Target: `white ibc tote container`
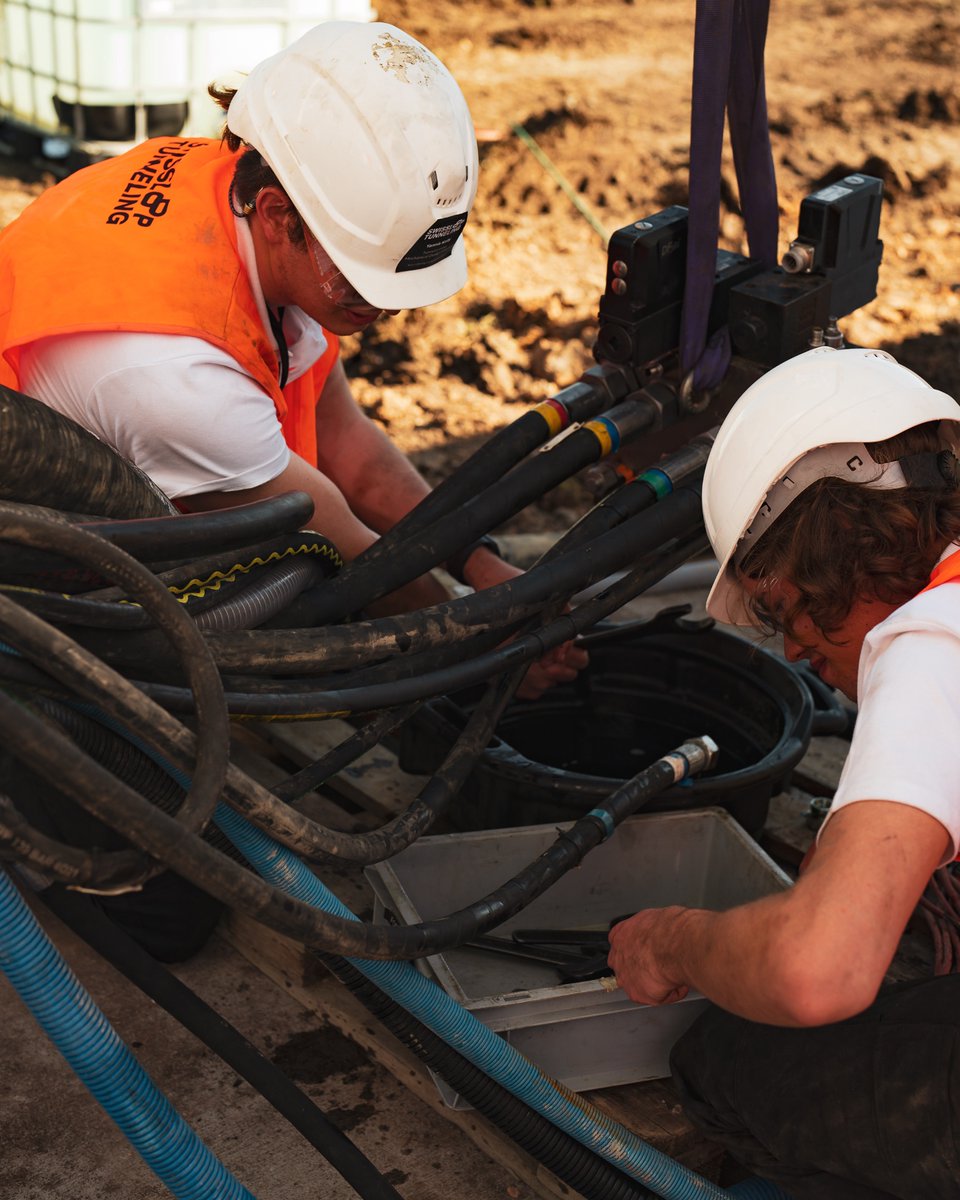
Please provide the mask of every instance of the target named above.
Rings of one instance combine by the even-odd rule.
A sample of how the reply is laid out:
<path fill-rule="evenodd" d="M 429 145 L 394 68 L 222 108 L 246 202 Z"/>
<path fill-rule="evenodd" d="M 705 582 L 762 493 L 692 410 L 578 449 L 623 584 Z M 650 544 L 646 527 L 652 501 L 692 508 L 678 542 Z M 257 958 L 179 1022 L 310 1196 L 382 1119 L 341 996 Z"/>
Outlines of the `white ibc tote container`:
<path fill-rule="evenodd" d="M 223 115 L 206 93 L 207 84 L 246 71 L 325 19 L 371 20 L 376 15 L 367 0 L 0 0 L 0 123 L 7 120 L 65 141 L 109 152 L 154 135 L 214 136 L 219 131 Z"/>

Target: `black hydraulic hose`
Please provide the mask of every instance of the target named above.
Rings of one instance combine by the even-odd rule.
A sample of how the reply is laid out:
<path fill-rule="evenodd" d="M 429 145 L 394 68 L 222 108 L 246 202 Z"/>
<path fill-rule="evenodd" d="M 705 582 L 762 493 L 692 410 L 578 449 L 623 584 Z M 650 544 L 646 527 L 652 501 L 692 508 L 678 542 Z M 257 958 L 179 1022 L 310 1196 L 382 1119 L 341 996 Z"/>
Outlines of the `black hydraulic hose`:
<path fill-rule="evenodd" d="M 692 440 L 619 488 L 590 510 L 563 535 L 541 558 L 540 562 L 548 562 L 575 547 L 591 541 L 611 528 L 647 509 L 693 477 L 700 478 L 715 438 L 715 430 Z"/>
<path fill-rule="evenodd" d="M 3 464 L 0 498 L 47 505 L 75 512 L 122 518 L 161 516 L 175 512 L 171 502 L 144 473 L 75 422 L 34 399 L 9 388 L 0 386 L 0 460 Z"/>
<path fill-rule="evenodd" d="M 388 1030 L 434 1072 L 439 1075 L 481 1114 L 563 1182 L 588 1200 L 655 1200 L 654 1195 L 635 1180 L 622 1173 L 499 1084 L 387 995 L 347 961 L 336 956 L 320 954 L 320 961 Z"/>
<path fill-rule="evenodd" d="M 638 512 L 627 522 L 505 583 L 416 612 L 338 626 L 293 630 L 253 630 L 206 634 L 208 645 L 223 673 L 264 674 L 271 676 L 309 675 L 359 667 L 367 663 L 469 639 L 490 628 L 505 632 L 519 621 L 536 614 L 550 597 L 569 595 L 603 579 L 626 564 L 667 543 L 679 532 L 703 527 L 698 478 L 690 478 L 646 512 Z M 120 668 L 164 667 L 163 648 L 152 634 L 144 633 L 134 638 L 94 640 L 85 634 L 81 640 L 106 661 Z M 169 702 L 183 711 L 183 701 L 171 693 Z M 371 707 L 394 707 L 389 699 Z M 442 683 L 437 690 L 450 690 Z"/>
<path fill-rule="evenodd" d="M 174 577 L 184 574 L 182 559 L 218 547 L 218 561 L 222 561 L 222 554 L 254 537 L 299 528 L 312 510 L 312 502 L 305 493 L 295 492 L 235 508 L 199 514 L 152 517 L 139 520 L 105 522 L 86 518 L 73 524 L 120 547 L 141 561 L 150 562 L 155 573 L 165 572 L 172 564 Z M 85 601 L 120 599 L 116 589 L 103 587 L 103 581 L 89 571 L 81 572 L 67 560 L 44 550 L 18 548 L 16 552 L 0 544 L 0 579 L 53 591 L 84 594 Z M 337 568 L 343 562 L 335 547 L 319 535 L 308 533 L 300 536 L 325 545 L 332 565 Z"/>
<path fill-rule="evenodd" d="M 164 560 L 182 559 L 250 545 L 267 537 L 299 530 L 310 521 L 314 513 L 314 502 L 306 492 L 294 491 L 227 508 L 195 513 L 106 522 L 96 521 L 82 527 L 119 547 L 141 561 L 154 563 Z"/>
<path fill-rule="evenodd" d="M 167 970 L 86 899 L 52 887 L 38 894 L 41 901 L 61 920 L 99 954 L 242 1077 L 328 1161 L 363 1200 L 402 1200 L 399 1194 L 345 1134 L 334 1125 L 314 1102 L 235 1028 L 171 972 Z"/>
<path fill-rule="evenodd" d="M 490 737 L 505 703 L 494 687 L 494 699 L 476 708 L 473 721 L 458 739 L 444 765 L 407 812 L 394 819 L 384 829 L 356 836 L 325 829 L 293 810 L 228 764 L 223 797 L 241 812 L 256 817 L 260 827 L 285 844 L 314 857 L 352 857 L 376 862 L 397 852 L 426 830 L 459 790 Z M 145 745 L 154 747 L 185 774 L 191 770 L 194 753 L 193 735 L 139 691 L 57 630 L 43 624 L 29 614 L 21 613 L 17 637 L 35 654 L 45 647 L 50 677 L 97 706 L 121 728 L 127 728 Z M 3 832 L 8 843 L 23 835 L 24 831 L 10 827 Z M 96 867 L 106 872 L 112 861 L 97 860 Z M 125 794 L 139 794 L 124 786 Z M 44 769 L 33 766 L 46 779 Z M 83 772 L 77 765 L 78 779 Z"/>
<path fill-rule="evenodd" d="M 538 612 L 543 604 L 542 588 L 537 586 L 521 593 L 490 595 L 496 589 L 488 589 L 407 614 L 358 621 L 345 625 L 305 629 L 259 630 L 207 635 L 208 644 L 222 671 L 276 675 L 302 675 L 350 668 L 392 657 L 464 642 L 492 629 L 502 629 Z"/>
<path fill-rule="evenodd" d="M 610 363 L 588 369 L 579 381 L 563 389 L 554 397 L 539 404 L 487 439 L 474 454 L 443 480 L 412 510 L 353 561 L 360 563 L 379 561 L 387 554 L 392 554 L 398 542 L 424 529 L 439 517 L 453 510 L 499 479 L 529 453 L 574 423 L 588 419 L 621 400 L 637 387 L 636 373 L 631 368 Z"/>
<path fill-rule="evenodd" d="M 626 816 L 652 801 L 659 792 L 676 783 L 683 768 L 707 764 L 706 742 L 691 743 L 662 758 L 628 782 L 557 839 L 555 843 L 517 877 L 478 902 L 443 919 L 410 926 L 375 925 L 330 915 L 261 880 L 197 836 L 186 834 L 178 819 L 168 816 L 89 757 L 68 738 L 51 729 L 0 691 L 0 730 L 23 762 L 151 857 L 162 861 L 206 893 L 273 929 L 313 947 L 350 957 L 381 959 L 414 958 L 442 952 L 512 916 L 575 865 Z"/>
<path fill-rule="evenodd" d="M 222 674 L 225 691 L 234 694 L 300 695 L 311 692 L 321 692 L 334 686 L 340 689 L 376 685 L 418 677 L 460 664 L 469 659 L 473 659 L 505 643 L 516 632 L 519 623 L 514 622 L 507 626 L 477 634 L 467 642 L 458 642 L 397 656 L 369 665 L 360 665 L 356 671 L 341 671 L 313 677 L 284 678 Z"/>
<path fill-rule="evenodd" d="M 274 796 L 286 803 L 291 803 L 310 791 L 316 789 L 357 760 L 362 755 L 377 745 L 414 714 L 420 706 L 418 702 L 395 710 L 390 710 L 375 715 L 363 726 L 326 754 L 274 786 L 271 790 Z"/>
<path fill-rule="evenodd" d="M 479 727 L 472 737 L 459 742 L 445 765 L 414 804 L 428 810 L 428 814 L 415 809 L 376 834 L 354 836 L 324 829 L 282 803 L 232 766 L 228 766 L 224 798 L 234 808 L 285 845 L 306 857 L 333 856 L 376 861 L 395 852 L 429 825 L 429 812 L 436 814 L 450 799 L 487 741 L 498 717 L 495 713 L 487 728 Z M 48 664 L 59 680 L 97 705 L 122 726 L 131 726 L 137 735 L 186 773 L 190 771 L 195 751 L 193 735 L 165 711 L 150 702 L 143 694 L 105 667 L 95 671 L 97 663 L 78 647 L 72 648 L 70 671 L 52 655 Z M 577 620 L 586 629 L 703 547 L 703 534 L 696 540 L 659 553 L 656 567 L 638 568 L 589 601 L 589 620 L 578 616 Z"/>
<path fill-rule="evenodd" d="M 462 688 L 500 671 L 522 666 L 541 656 L 546 650 L 571 639 L 614 609 L 599 607 L 608 590 L 550 624 L 550 634 L 521 635 L 504 646 L 455 665 L 418 677 L 389 683 L 304 693 L 296 698 L 271 702 L 268 695 L 230 692 L 226 695 L 229 711 L 234 715 L 261 716 L 317 717 L 338 716 L 386 708 Z M 587 559 L 606 539 L 632 537 L 630 543 L 617 543 L 620 549 L 645 562 L 646 556 L 659 551 L 675 539 L 696 538 L 703 525 L 697 494 L 681 490 L 640 516 L 605 535 L 592 546 L 580 550 Z M 185 689 L 140 681 L 137 686 L 171 711 L 189 711 L 192 701 Z M 632 573 L 625 577 L 636 590 L 625 595 L 623 579 L 614 585 L 623 604 L 640 590 Z M 526 575 L 497 587 L 511 589 L 525 584 Z M 560 571 L 566 558 L 544 567 L 543 571 Z M 607 578 L 612 568 L 606 565 L 593 578 Z M 566 589 L 557 589 L 557 594 L 567 595 Z"/>
<path fill-rule="evenodd" d="M 74 558 L 120 584 L 154 616 L 160 629 L 171 639 L 182 662 L 195 699 L 200 732 L 196 742 L 196 760 L 193 781 L 177 819 L 182 828 L 195 832 L 207 823 L 223 786 L 229 759 L 229 727 L 220 678 L 199 631 L 149 571 L 119 549 L 78 528 L 6 511 L 0 504 L 0 526 L 4 539 L 29 546 L 41 542 L 60 553 Z M 85 686 L 126 684 L 89 655 L 78 661 L 76 643 L 0 594 L 0 636 L 26 658 L 46 670 L 51 664 L 61 668 L 70 657 L 73 677 L 79 677 Z"/>
<path fill-rule="evenodd" d="M 321 592 L 314 596 L 310 614 L 310 624 L 326 624 L 341 620 L 446 560 L 449 556 L 585 466 L 616 449 L 622 441 L 650 427 L 659 418 L 660 409 L 653 400 L 631 399 L 573 431 L 549 450 L 531 457 L 486 489 L 408 540 L 384 561 L 349 566 Z"/>

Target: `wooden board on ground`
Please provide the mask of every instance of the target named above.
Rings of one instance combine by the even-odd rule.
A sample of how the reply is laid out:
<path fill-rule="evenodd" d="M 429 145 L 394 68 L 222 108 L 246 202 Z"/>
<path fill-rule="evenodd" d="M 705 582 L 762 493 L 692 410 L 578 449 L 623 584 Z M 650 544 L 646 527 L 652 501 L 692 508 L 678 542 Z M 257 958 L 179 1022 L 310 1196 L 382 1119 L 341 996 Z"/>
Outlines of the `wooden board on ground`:
<path fill-rule="evenodd" d="M 428 777 L 407 774 L 400 769 L 395 755 L 382 744 L 367 752 L 325 785 L 353 806 L 384 818 L 392 816 L 406 807 L 421 791 Z M 312 763 L 339 745 L 356 731 L 342 719 L 284 722 L 244 722 L 244 729 L 249 737 L 259 737 L 265 754 L 295 770 Z"/>
<path fill-rule="evenodd" d="M 543 1200 L 570 1200 L 574 1193 L 503 1133 L 473 1111 L 446 1107 L 427 1068 L 374 1018 L 344 985 L 332 978 L 310 950 L 238 914 L 229 915 L 222 930 L 227 941 L 302 1004 L 355 1041 L 421 1099 L 460 1128 L 489 1156 L 515 1173 Z M 718 1179 L 723 1153 L 700 1136 L 686 1120 L 668 1081 L 653 1081 L 588 1092 L 586 1098 L 657 1149 L 710 1179 Z M 308 794 L 296 806 L 320 822 L 345 830 L 368 828 L 403 810 L 422 788 L 426 777 L 404 776 L 390 751 L 379 746 L 323 789 L 335 795 Z M 833 793 L 848 747 L 840 738 L 815 738 L 788 788 L 773 798 L 761 841 L 767 851 L 785 865 L 797 867 L 816 835 L 810 807 Z M 244 723 L 235 747 L 234 762 L 268 787 L 290 770 L 312 762 L 352 733 L 350 725 L 337 721 L 282 723 Z M 324 881 L 356 912 L 361 912 L 369 893 L 359 869 L 340 863 L 323 871 Z M 922 941 L 907 934 L 890 978 L 916 978 L 929 973 L 929 954 Z"/>
<path fill-rule="evenodd" d="M 231 913 L 222 927 L 223 937 L 299 1002 L 365 1048 L 372 1057 L 429 1106 L 462 1129 L 490 1157 L 513 1172 L 544 1200 L 571 1200 L 577 1194 L 473 1109 L 453 1109 L 446 1105 L 426 1067 L 375 1019 L 347 988 L 328 975 L 318 961 L 297 944 L 236 913 Z M 652 1146 L 708 1178 L 717 1180 L 723 1156 L 719 1148 L 703 1139 L 685 1118 L 668 1083 L 657 1080 L 587 1093 L 585 1097 Z"/>
<path fill-rule="evenodd" d="M 331 978 L 310 950 L 240 914 L 230 913 L 220 927 L 225 939 L 307 1009 L 318 1014 L 361 1045 L 420 1098 L 457 1125 L 492 1158 L 514 1172 L 545 1200 L 568 1200 L 576 1194 L 475 1111 L 448 1108 L 425 1066 L 369 1014 L 345 986 Z M 684 1115 L 668 1082 L 656 1080 L 586 1093 L 588 1099 L 659 1150 L 709 1178 L 716 1179 L 723 1156 L 721 1150 L 698 1135 Z M 284 776 L 284 767 L 270 758 L 279 747 L 296 746 L 309 761 L 325 751 L 316 749 L 322 743 L 328 748 L 352 731 L 347 727 L 333 731 L 331 721 L 282 725 L 241 723 L 234 739 L 233 762 L 268 788 Z M 382 750 L 378 766 L 353 778 L 350 801 L 360 809 L 349 814 L 339 809 L 336 799 L 310 794 L 296 805 L 315 819 L 341 829 L 363 828 L 377 823 L 373 813 L 387 794 L 398 808 L 411 776 L 394 790 L 380 787 L 380 771 L 392 771 L 389 751 Z M 354 911 L 360 911 L 369 893 L 360 871 L 339 863 L 323 870 L 324 882 Z M 270 736 L 281 730 L 299 730 L 300 736 L 290 739 Z M 374 790 L 377 797 L 362 794 Z M 324 736 L 317 741 L 318 727 Z"/>

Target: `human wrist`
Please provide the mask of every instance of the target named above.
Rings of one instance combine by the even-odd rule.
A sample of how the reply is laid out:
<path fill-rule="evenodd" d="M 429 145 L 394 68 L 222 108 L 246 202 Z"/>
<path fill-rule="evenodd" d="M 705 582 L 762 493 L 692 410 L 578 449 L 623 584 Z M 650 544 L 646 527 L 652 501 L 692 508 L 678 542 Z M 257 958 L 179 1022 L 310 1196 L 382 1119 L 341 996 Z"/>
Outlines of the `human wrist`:
<path fill-rule="evenodd" d="M 654 951 L 659 968 L 666 977 L 679 984 L 689 982 L 691 950 L 699 922 L 700 911 L 680 906 L 672 906 L 662 911 L 662 919 L 658 926 L 655 940 Z"/>
<path fill-rule="evenodd" d="M 470 560 L 491 555 L 500 558 L 500 549 L 493 537 L 488 534 L 484 534 L 479 538 L 458 550 L 447 559 L 445 566 L 448 573 L 459 583 L 474 587 L 467 575 L 473 575 L 472 571 L 468 572 L 468 565 L 476 565 Z"/>

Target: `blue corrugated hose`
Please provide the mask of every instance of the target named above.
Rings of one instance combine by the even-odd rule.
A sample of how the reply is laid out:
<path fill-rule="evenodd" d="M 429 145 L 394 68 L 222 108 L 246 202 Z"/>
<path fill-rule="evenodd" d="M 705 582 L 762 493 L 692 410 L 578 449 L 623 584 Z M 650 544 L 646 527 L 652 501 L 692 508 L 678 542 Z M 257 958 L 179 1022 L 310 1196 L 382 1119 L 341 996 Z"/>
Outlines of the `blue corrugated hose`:
<path fill-rule="evenodd" d="M 30 1011 L 73 1070 L 172 1194 L 181 1200 L 254 1200 L 253 1196 L 227 1170 L 172 1107 L 106 1019 L 47 936 L 5 871 L 0 870 L 0 966 Z"/>
<path fill-rule="evenodd" d="M 761 1179 L 746 1181 L 730 1193 L 663 1154 L 547 1075 L 407 962 L 349 960 L 377 986 L 497 1082 L 598 1155 L 667 1200 L 721 1200 L 734 1194 L 740 1200 L 789 1200 L 780 1189 Z M 305 903 L 342 918 L 357 919 L 297 856 L 268 837 L 221 802 L 215 813 L 215 822 L 266 880 Z"/>
<path fill-rule="evenodd" d="M 728 1192 L 652 1147 L 578 1095 L 548 1076 L 407 962 L 350 959 L 351 963 L 394 1000 L 494 1080 L 600 1157 L 667 1200 L 778 1200 L 790 1200 L 778 1187 L 760 1179 L 747 1180 Z M 264 879 L 292 896 L 323 911 L 347 919 L 357 919 L 304 862 L 221 802 L 217 806 L 214 820 Z M 94 706 L 78 705 L 143 750 L 186 789 L 190 777 Z"/>

